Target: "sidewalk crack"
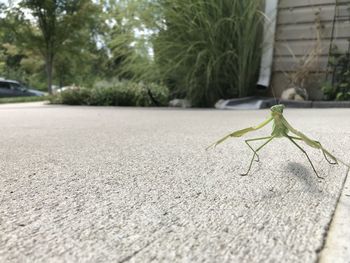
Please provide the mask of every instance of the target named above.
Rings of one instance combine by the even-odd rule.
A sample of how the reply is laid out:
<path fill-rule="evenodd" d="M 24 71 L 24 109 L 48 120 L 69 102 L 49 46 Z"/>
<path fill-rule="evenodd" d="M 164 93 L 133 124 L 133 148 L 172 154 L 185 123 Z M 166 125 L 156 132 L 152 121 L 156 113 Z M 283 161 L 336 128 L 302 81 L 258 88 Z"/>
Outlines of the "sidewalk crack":
<path fill-rule="evenodd" d="M 317 257 L 316 262 L 320 262 L 321 258 L 322 251 L 324 250 L 327 240 L 330 228 L 331 227 L 334 220 L 335 215 L 338 207 L 339 202 L 345 187 L 345 185 L 347 181 L 350 170 L 350 168 L 347 168 L 347 170 L 344 179 L 342 183 L 341 189 L 337 198 L 335 208 L 330 218 L 331 218 L 327 225 L 325 226 L 325 230 L 322 237 L 322 244 L 314 251 L 317 253 Z"/>

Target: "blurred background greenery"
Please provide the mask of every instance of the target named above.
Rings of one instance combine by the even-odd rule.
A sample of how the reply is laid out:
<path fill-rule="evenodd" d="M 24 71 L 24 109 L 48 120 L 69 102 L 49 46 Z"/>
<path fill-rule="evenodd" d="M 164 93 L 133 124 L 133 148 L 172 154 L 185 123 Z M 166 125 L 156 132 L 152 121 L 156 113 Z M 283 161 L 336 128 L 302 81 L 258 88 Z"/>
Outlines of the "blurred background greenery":
<path fill-rule="evenodd" d="M 188 98 L 194 106 L 212 106 L 219 99 L 224 99 L 247 96 L 253 94 L 260 63 L 263 15 L 261 11 L 261 0 L 106 0 L 102 1 L 82 0 L 77 1 L 65 0 L 23 0 L 9 2 L 0 6 L 0 77 L 18 80 L 38 89 L 54 93 L 59 87 L 72 86 L 67 95 L 52 100 L 59 103 L 68 99 L 71 104 L 106 105 L 165 105 L 170 98 Z M 149 99 L 140 99 L 141 94 L 146 94 Z"/>

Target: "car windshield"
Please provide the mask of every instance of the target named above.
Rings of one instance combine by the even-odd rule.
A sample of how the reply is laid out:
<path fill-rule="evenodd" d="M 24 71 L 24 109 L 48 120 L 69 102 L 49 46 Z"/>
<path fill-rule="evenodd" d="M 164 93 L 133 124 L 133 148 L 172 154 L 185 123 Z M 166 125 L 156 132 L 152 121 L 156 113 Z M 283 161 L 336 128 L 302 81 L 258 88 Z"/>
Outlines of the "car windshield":
<path fill-rule="evenodd" d="M 20 90 L 21 88 L 20 84 L 16 83 L 10 83 L 11 89 L 13 89 Z"/>

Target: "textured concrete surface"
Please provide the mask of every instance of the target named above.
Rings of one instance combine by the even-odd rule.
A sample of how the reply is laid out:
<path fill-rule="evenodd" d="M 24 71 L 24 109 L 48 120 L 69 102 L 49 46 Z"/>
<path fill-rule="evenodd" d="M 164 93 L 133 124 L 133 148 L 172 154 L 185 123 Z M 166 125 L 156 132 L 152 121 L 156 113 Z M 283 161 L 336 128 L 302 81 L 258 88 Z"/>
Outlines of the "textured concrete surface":
<path fill-rule="evenodd" d="M 348 175 L 341 195 L 334 215 L 332 221 L 324 249 L 322 251 L 319 262 L 322 263 L 334 262 L 339 263 L 348 263 L 350 260 L 350 202 L 350 179 L 349 175 Z"/>
<path fill-rule="evenodd" d="M 240 138 L 233 139 L 211 151 L 203 151 L 206 146 L 230 131 L 260 123 L 269 114 L 268 110 L 252 111 L 181 110 L 159 109 L 43 106 L 38 103 L 0 106 L 0 262 L 292 262 L 315 262 L 324 248 L 329 226 L 348 171 L 345 166 L 330 166 L 319 151 L 304 146 L 324 180 L 317 179 L 305 157 L 294 145 L 284 139 L 275 140 L 260 152 L 260 163 L 255 163 L 250 175 L 244 178 L 238 174 L 246 170 L 252 153 Z M 289 109 L 284 113 L 291 124 L 311 137 L 319 140 L 340 158 L 349 161 L 350 135 L 350 109 L 297 109 Z M 270 126 L 251 134 L 247 138 L 270 135 Z"/>

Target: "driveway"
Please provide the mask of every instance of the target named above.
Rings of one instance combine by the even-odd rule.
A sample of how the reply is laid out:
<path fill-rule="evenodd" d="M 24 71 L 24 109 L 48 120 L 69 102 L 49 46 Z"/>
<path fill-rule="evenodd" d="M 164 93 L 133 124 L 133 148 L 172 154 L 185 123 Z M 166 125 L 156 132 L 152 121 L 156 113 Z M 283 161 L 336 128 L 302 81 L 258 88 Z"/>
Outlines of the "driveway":
<path fill-rule="evenodd" d="M 329 231 L 341 193 L 349 199 L 350 188 L 343 187 L 348 169 L 342 165 L 329 165 L 318 151 L 303 144 L 323 181 L 317 178 L 303 153 L 286 139 L 275 139 L 260 152 L 260 163 L 255 162 L 249 176 L 243 177 L 238 174 L 246 171 L 252 154 L 242 138 L 232 139 L 210 151 L 204 150 L 209 144 L 231 131 L 260 123 L 270 114 L 268 110 L 250 111 L 187 110 L 140 108 L 51 106 L 39 103 L 0 105 L 0 262 L 9 262 L 316 262 L 322 252 L 329 256 L 337 249 L 347 250 L 336 239 L 326 244 L 333 230 Z M 345 161 L 350 162 L 350 109 L 285 109 L 285 116 L 292 125 L 312 138 L 319 140 L 326 148 Z M 272 128 L 268 126 L 261 130 L 248 134 L 245 138 L 268 136 Z"/>

